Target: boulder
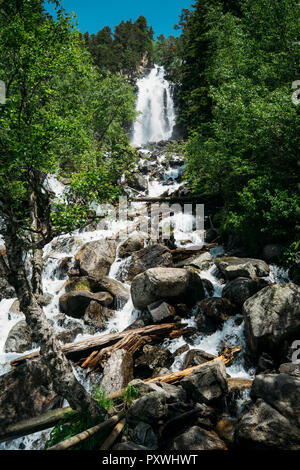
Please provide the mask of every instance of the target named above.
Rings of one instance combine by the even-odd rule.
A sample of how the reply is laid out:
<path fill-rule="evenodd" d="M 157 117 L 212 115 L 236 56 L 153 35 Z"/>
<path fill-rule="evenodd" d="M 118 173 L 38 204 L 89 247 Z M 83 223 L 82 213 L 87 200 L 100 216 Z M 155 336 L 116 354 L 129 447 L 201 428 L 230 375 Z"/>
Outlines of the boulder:
<path fill-rule="evenodd" d="M 264 287 L 265 287 L 264 283 L 257 280 L 244 277 L 239 277 L 227 283 L 222 292 L 222 297 L 229 300 L 232 304 L 236 305 L 237 308 L 241 308 L 244 302 L 253 295 Z"/>
<path fill-rule="evenodd" d="M 123 258 L 127 256 L 130 256 L 133 252 L 138 251 L 144 248 L 145 239 L 147 238 L 147 234 L 146 234 L 142 232 L 137 232 L 133 234 L 119 246 L 118 255 L 119 253 L 120 258 Z"/>
<path fill-rule="evenodd" d="M 137 275 L 142 273 L 148 269 L 160 266 L 168 267 L 172 266 L 172 256 L 168 248 L 163 245 L 157 244 L 155 245 L 151 245 L 138 251 L 133 253 L 128 268 L 127 277 L 127 281 L 131 281 Z"/>
<path fill-rule="evenodd" d="M 268 265 L 262 260 L 255 259 L 249 258 L 225 257 L 215 258 L 215 263 L 221 272 L 228 280 L 232 280 L 239 277 L 245 277 L 249 278 L 256 279 L 256 277 L 265 277 L 269 275 L 270 269 Z"/>
<path fill-rule="evenodd" d="M 251 393 L 251 397 L 256 398 L 260 398 L 274 408 L 289 420 L 294 425 L 300 427 L 300 377 L 295 376 L 283 373 L 278 374 L 261 374 L 256 376 L 253 382 Z"/>
<path fill-rule="evenodd" d="M 135 375 L 143 378 L 147 378 L 151 377 L 155 369 L 162 368 L 168 368 L 172 365 L 173 361 L 173 355 L 168 349 L 164 349 L 159 346 L 154 346 L 146 344 L 143 348 L 143 352 L 135 361 Z"/>
<path fill-rule="evenodd" d="M 158 267 L 149 269 L 141 274 L 137 275 L 134 279 L 131 286 L 131 293 L 134 306 L 138 309 L 146 308 L 150 304 L 158 300 L 172 301 L 174 303 L 183 302 L 189 305 L 193 305 L 198 300 L 204 297 L 204 291 L 201 279 L 197 274 L 192 271 L 185 269 Z"/>
<path fill-rule="evenodd" d="M 298 339 L 300 326 L 300 287 L 293 283 L 289 283 L 284 285 L 272 285 L 264 288 L 246 301 L 243 306 L 243 312 L 245 323 L 245 332 L 247 340 L 251 350 L 256 356 L 263 352 L 275 352 L 284 340 L 292 341 L 294 339 Z"/>
<path fill-rule="evenodd" d="M 216 356 L 213 355 L 205 352 L 206 351 L 194 349 L 190 349 L 187 353 L 184 360 L 183 369 L 186 369 L 190 367 L 196 366 L 198 365 L 209 361 L 215 359 Z"/>
<path fill-rule="evenodd" d="M 194 426 L 189 429 L 183 433 L 176 437 L 171 447 L 172 450 L 223 450 L 227 450 L 226 445 L 214 431 L 204 429 L 198 426 Z"/>
<path fill-rule="evenodd" d="M 40 359 L 28 361 L 5 375 L 0 376 L 0 429 L 4 430 L 9 425 L 41 415 L 57 405 L 61 400 L 57 395 L 53 389 L 51 375 L 45 364 Z"/>
<path fill-rule="evenodd" d="M 170 317 L 174 317 L 175 313 L 175 308 L 165 302 L 159 301 L 158 301 L 148 305 L 147 307 L 152 319 L 153 324 L 154 323 L 158 323 L 170 318 Z"/>
<path fill-rule="evenodd" d="M 236 307 L 228 299 L 224 298 L 213 297 L 209 299 L 205 299 L 197 303 L 197 305 L 205 315 L 211 319 L 218 324 L 223 322 L 227 320 L 231 316 L 236 314 Z"/>
<path fill-rule="evenodd" d="M 294 255 L 293 259 L 292 264 L 289 270 L 288 274 L 291 280 L 296 284 L 300 285 L 300 251 L 299 251 Z"/>
<path fill-rule="evenodd" d="M 222 360 L 218 360 L 214 362 L 204 365 L 193 373 L 186 376 L 181 380 L 181 385 L 186 392 L 188 397 L 195 402 L 204 403 L 208 403 L 218 398 L 227 393 L 228 389 L 226 377 L 226 368 Z"/>
<path fill-rule="evenodd" d="M 106 276 L 101 279 L 96 279 L 92 277 L 86 276 L 80 277 L 75 277 L 66 282 L 64 286 L 66 293 L 76 290 L 85 290 L 89 291 L 93 293 L 104 292 L 109 292 L 113 296 L 114 300 L 113 308 L 117 309 L 122 308 L 129 299 L 130 295 L 129 289 L 122 284 L 122 283 L 114 279 L 112 279 Z"/>
<path fill-rule="evenodd" d="M 132 355 L 127 351 L 120 349 L 113 351 L 110 357 L 106 363 L 103 372 L 103 377 L 100 383 L 100 389 L 104 389 L 107 394 L 109 394 L 116 392 L 127 386 L 129 382 L 133 379 L 133 364 Z"/>
<path fill-rule="evenodd" d="M 132 433 L 132 438 L 134 442 L 138 444 L 146 447 L 149 449 L 153 449 L 153 450 L 158 448 L 158 439 L 152 428 L 149 424 L 142 421 L 135 426 L 135 427 Z"/>
<path fill-rule="evenodd" d="M 86 309 L 92 300 L 104 306 L 110 306 L 113 302 L 113 297 L 107 292 L 92 293 L 86 290 L 79 290 L 77 291 L 73 291 L 62 295 L 59 300 L 59 307 L 62 312 L 70 316 L 77 318 L 83 317 Z"/>
<path fill-rule="evenodd" d="M 29 327 L 24 319 L 15 324 L 9 332 L 8 336 L 5 343 L 4 349 L 6 353 L 12 352 L 21 353 L 32 349 L 33 345 L 30 326 Z"/>
<path fill-rule="evenodd" d="M 92 241 L 87 243 L 82 246 L 75 256 L 76 265 L 79 267 L 81 275 L 95 277 L 96 279 L 100 279 L 107 275 L 114 260 L 116 255 L 116 251 L 117 245 L 116 241 L 107 239 L 100 239 L 102 240 Z"/>
<path fill-rule="evenodd" d="M 84 318 L 84 323 L 94 328 L 99 331 L 105 329 L 108 320 L 113 317 L 114 311 L 107 308 L 96 301 L 92 300 L 89 304 L 85 311 Z"/>
<path fill-rule="evenodd" d="M 251 405 L 249 409 L 242 414 L 239 420 L 237 428 L 237 436 L 239 441 L 242 446 L 261 450 L 267 449 L 282 450 L 300 450 L 300 428 L 292 425 L 290 421 L 278 411 L 261 399 L 258 399 L 255 403 Z"/>
<path fill-rule="evenodd" d="M 233 419 L 228 417 L 222 417 L 217 423 L 216 428 L 215 426 L 215 431 L 221 439 L 225 442 L 227 446 L 231 447 L 234 445 L 235 439 L 235 432 L 236 428 L 235 423 Z"/>
<path fill-rule="evenodd" d="M 141 174 L 136 172 L 129 177 L 126 182 L 129 187 L 137 190 L 140 191 L 144 192 L 148 190 L 148 183 L 147 179 L 142 176 Z"/>
<path fill-rule="evenodd" d="M 178 263 L 176 263 L 176 267 L 193 266 L 200 270 L 200 271 L 204 270 L 208 270 L 214 263 L 214 259 L 210 253 L 209 252 L 205 252 L 205 253 L 191 257 L 185 260 L 183 260 Z"/>
<path fill-rule="evenodd" d="M 151 424 L 154 423 L 167 414 L 168 409 L 166 401 L 166 397 L 163 391 L 155 391 L 149 393 L 134 401 L 127 413 L 127 420 L 129 424 L 136 424 L 141 421 Z"/>

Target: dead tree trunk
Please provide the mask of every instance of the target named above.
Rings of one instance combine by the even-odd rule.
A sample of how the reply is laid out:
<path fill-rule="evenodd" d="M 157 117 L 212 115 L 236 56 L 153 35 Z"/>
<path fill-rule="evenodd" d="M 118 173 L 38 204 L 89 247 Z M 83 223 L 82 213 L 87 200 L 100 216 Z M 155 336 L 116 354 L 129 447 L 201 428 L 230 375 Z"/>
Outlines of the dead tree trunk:
<path fill-rule="evenodd" d="M 33 287 L 29 282 L 26 275 L 23 257 L 23 249 L 22 242 L 18 237 L 16 230 L 12 225 L 5 235 L 6 252 L 8 261 L 7 270 L 8 280 L 15 290 L 20 303 L 20 309 L 24 313 L 27 323 L 31 329 L 33 339 L 40 347 L 40 354 L 43 361 L 50 371 L 52 377 L 54 390 L 69 402 L 70 406 L 74 409 L 83 412 L 88 412 L 93 415 L 107 413 L 87 392 L 75 377 L 71 366 L 64 354 L 58 342 L 42 308 L 40 306 L 34 293 Z M 35 269 L 35 274 L 36 286 L 40 285 L 40 280 L 36 277 L 41 275 L 40 269 Z M 4 261 L 2 257 L 2 265 Z"/>

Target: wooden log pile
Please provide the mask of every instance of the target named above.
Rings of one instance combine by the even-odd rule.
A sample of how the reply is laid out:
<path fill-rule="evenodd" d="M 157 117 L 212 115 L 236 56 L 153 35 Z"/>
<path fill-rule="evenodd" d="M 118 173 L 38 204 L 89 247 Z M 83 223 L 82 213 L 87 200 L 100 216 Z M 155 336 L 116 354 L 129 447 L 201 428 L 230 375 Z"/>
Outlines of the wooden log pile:
<path fill-rule="evenodd" d="M 121 344 L 126 345 L 133 351 L 137 346 L 141 347 L 143 342 L 149 342 L 151 337 L 151 342 L 158 342 L 167 337 L 174 338 L 193 334 L 196 330 L 193 328 L 186 328 L 186 324 L 180 323 L 170 323 L 164 324 L 151 325 L 141 328 L 103 335 L 96 336 L 73 343 L 67 343 L 61 347 L 67 358 L 75 360 L 81 360 L 84 356 L 84 360 L 95 358 L 96 354 L 97 353 L 104 349 L 107 355 L 110 350 L 112 351 L 119 348 Z M 39 351 L 38 351 L 22 356 L 10 362 L 13 368 L 29 360 L 39 357 Z M 118 342 L 119 346 L 113 348 Z M 135 347 L 134 342 L 138 342 Z M 92 353 L 94 353 L 92 357 L 90 357 Z M 102 355 L 98 358 L 101 359 Z M 124 342 L 119 342 L 124 340 Z"/>

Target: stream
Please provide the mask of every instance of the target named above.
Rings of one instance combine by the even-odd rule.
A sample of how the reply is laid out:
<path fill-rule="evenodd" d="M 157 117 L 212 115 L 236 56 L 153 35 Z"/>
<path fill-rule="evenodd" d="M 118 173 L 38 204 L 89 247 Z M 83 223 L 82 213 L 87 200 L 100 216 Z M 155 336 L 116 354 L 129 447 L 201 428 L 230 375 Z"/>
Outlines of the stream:
<path fill-rule="evenodd" d="M 139 167 L 147 168 L 144 174 L 148 182 L 148 191 L 139 194 L 151 197 L 159 196 L 168 190 L 170 194 L 181 186 L 181 176 L 184 163 L 181 155 L 172 155 L 171 159 L 162 153 L 157 158 L 153 158 L 153 150 L 149 144 L 170 139 L 175 121 L 175 113 L 171 87 L 164 77 L 164 71 L 162 67 L 155 66 L 147 76 L 138 80 L 137 110 L 142 112 L 133 129 L 132 146 L 143 148 L 139 149 L 140 158 Z M 45 296 L 49 296 L 51 300 L 44 310 L 56 333 L 60 333 L 64 331 L 59 313 L 59 297 L 65 292 L 64 285 L 68 277 L 62 277 L 58 268 L 63 258 L 74 256 L 81 246 L 90 241 L 113 237 L 119 231 L 134 223 L 138 218 L 129 221 L 117 220 L 109 223 L 107 228 L 92 230 L 88 228 L 57 237 L 44 248 L 43 288 Z M 179 348 L 187 344 L 190 349 L 198 349 L 217 355 L 223 341 L 230 346 L 241 344 L 244 352 L 246 348 L 244 336 L 244 324 L 242 315 L 229 318 L 215 333 L 208 335 L 200 333 L 191 341 L 182 337 L 172 340 L 166 339 L 161 347 L 167 348 L 173 353 Z M 5 343 L 10 329 L 25 316 L 13 312 L 11 310 L 16 299 L 3 299 L 0 303 L 0 376 L 10 370 L 10 361 L 25 354 L 9 353 L 4 352 Z M 193 229 L 193 215 L 175 214 L 171 220 L 176 246 L 190 248 L 199 242 L 199 235 Z M 139 312 L 133 307 L 131 297 L 122 308 L 116 311 L 115 316 L 108 321 L 106 329 L 99 334 L 103 335 L 111 332 L 122 331 L 137 319 Z M 49 430 L 0 444 L 0 449 L 42 449 Z M 242 351 L 236 359 L 233 365 L 227 368 L 227 373 L 232 377 L 253 377 L 256 370 L 247 368 Z M 199 272 L 200 278 L 209 280 L 213 286 L 212 297 L 221 297 L 223 286 L 217 276 L 217 269 L 214 264 L 210 269 Z M 121 271 L 126 271 L 130 259 L 121 259 L 117 256 L 110 269 L 108 277 L 119 280 Z M 287 272 L 274 265 L 270 265 L 271 271 L 267 279 L 273 282 L 282 283 L 288 282 Z M 47 181 L 58 198 L 62 198 L 68 188 L 51 175 Z M 77 377 L 86 388 L 90 389 L 89 375 L 77 366 L 74 370 Z M 181 370 L 186 352 L 176 357 L 171 367 L 172 372 Z M 83 320 L 77 319 L 83 332 L 76 337 L 75 342 L 91 336 Z M 221 255 L 225 252 L 222 245 L 209 250 L 213 257 Z M 193 310 L 189 318 L 182 321 L 190 326 L 195 326 Z M 138 211 L 144 204 L 137 202 L 130 206 Z M 152 169 L 155 169 L 155 176 L 151 177 Z"/>

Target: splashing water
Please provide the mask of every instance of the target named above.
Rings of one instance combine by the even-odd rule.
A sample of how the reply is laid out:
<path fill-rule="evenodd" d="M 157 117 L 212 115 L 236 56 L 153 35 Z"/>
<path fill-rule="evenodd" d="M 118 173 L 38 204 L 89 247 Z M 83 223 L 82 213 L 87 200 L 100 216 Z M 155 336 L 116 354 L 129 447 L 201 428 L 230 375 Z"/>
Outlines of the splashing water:
<path fill-rule="evenodd" d="M 173 129 L 175 122 L 175 113 L 173 100 L 171 94 L 170 84 L 164 78 L 164 68 L 156 65 L 154 67 L 146 77 L 142 78 L 137 81 L 138 93 L 136 110 L 141 113 L 134 126 L 132 141 L 133 145 L 138 146 L 146 144 L 149 142 L 157 142 L 170 139 L 172 134 Z"/>

